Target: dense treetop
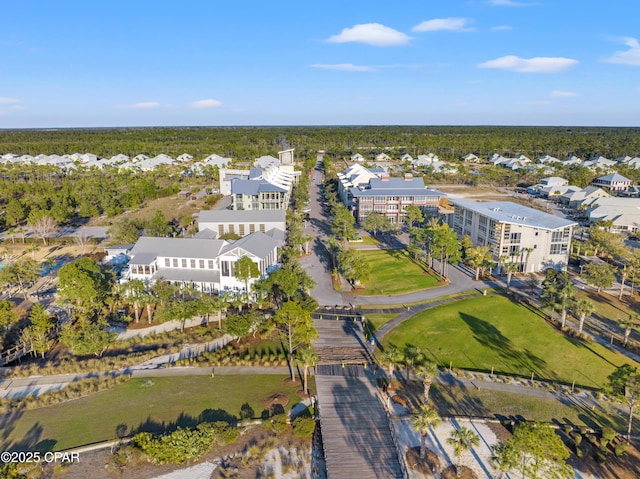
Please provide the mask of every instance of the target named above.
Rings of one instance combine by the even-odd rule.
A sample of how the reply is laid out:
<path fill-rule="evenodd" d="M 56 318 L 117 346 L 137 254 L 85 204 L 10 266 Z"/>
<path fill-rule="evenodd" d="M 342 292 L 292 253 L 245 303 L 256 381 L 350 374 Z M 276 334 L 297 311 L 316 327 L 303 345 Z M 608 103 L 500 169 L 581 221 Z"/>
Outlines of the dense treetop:
<path fill-rule="evenodd" d="M 335 127 L 301 126 L 297 127 L 197 127 L 30 130 L 0 130 L 0 154 L 66 154 L 90 152 L 102 157 L 111 157 L 117 154 L 155 156 L 162 153 L 175 157 L 183 153 L 189 153 L 199 160 L 213 153 L 241 160 L 248 160 L 292 147 L 299 157 L 322 149 L 333 156 L 340 157 L 359 152 L 365 156 L 385 150 L 393 152 L 392 157 L 398 157 L 405 153 L 415 155 L 433 152 L 445 160 L 455 160 L 469 152 L 483 157 L 496 152 L 505 156 L 523 154 L 531 158 L 547 154 L 562 158 L 570 154 L 585 158 L 596 155 L 612 158 L 625 155 L 640 156 L 640 128 L 568 127 L 434 126 L 371 126 Z"/>

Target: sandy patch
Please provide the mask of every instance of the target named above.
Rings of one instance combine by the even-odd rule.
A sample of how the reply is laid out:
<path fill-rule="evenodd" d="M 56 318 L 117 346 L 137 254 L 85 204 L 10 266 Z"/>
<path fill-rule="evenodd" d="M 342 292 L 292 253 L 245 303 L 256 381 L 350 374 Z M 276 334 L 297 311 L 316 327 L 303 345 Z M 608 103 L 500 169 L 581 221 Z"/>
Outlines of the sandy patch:
<path fill-rule="evenodd" d="M 481 479 L 491 479 L 499 476 L 499 472 L 495 470 L 491 462 L 492 448 L 500 441 L 485 422 L 478 420 L 453 419 L 443 421 L 439 426 L 428 432 L 426 446 L 437 454 L 440 459 L 443 469 L 449 464 L 461 464 L 470 468 Z M 463 426 L 469 428 L 480 436 L 481 441 L 479 446 L 457 458 L 447 440 L 453 430 Z M 407 447 L 420 447 L 420 434 L 413 429 L 410 419 L 405 417 L 393 421 L 399 446 L 404 454 Z M 585 479 L 598 479 L 593 474 L 576 471 L 576 476 Z M 423 475 L 414 471 L 409 467 L 410 479 L 423 479 Z M 515 472 L 508 474 L 513 479 L 520 479 L 521 475 Z"/>
<path fill-rule="evenodd" d="M 210 462 L 205 462 L 194 466 L 174 471 L 170 473 L 155 477 L 154 479 L 210 479 L 211 475 L 218 465 Z"/>

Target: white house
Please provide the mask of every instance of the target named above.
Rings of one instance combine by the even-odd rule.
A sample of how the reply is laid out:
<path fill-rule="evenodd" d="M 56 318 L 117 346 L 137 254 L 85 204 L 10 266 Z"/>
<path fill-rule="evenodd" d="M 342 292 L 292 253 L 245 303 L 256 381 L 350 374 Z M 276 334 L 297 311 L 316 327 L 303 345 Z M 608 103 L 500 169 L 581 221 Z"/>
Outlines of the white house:
<path fill-rule="evenodd" d="M 212 239 L 186 238 L 165 238 L 141 237 L 128 254 L 130 258 L 128 269 L 124 276 L 123 281 L 138 279 L 152 283 L 158 280 L 164 280 L 181 287 L 192 286 L 202 292 L 243 292 L 246 284 L 235 277 L 235 263 L 245 255 L 255 262 L 262 277 L 276 267 L 278 259 L 278 241 L 263 233 L 255 232 L 236 241 L 228 241 Z M 249 280 L 250 285 L 258 278 Z"/>
<path fill-rule="evenodd" d="M 624 191 L 628 189 L 631 184 L 631 180 L 617 173 L 612 173 L 598 178 L 592 181 L 592 185 L 603 188 L 607 188 L 611 191 Z"/>

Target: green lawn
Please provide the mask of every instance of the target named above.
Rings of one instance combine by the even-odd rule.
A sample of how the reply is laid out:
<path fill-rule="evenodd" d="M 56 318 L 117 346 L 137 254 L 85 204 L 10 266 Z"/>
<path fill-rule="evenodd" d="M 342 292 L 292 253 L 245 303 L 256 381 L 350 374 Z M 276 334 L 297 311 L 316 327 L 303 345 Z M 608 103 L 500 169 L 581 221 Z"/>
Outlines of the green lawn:
<path fill-rule="evenodd" d="M 400 315 L 397 313 L 387 313 L 389 314 L 381 313 L 369 313 L 365 316 L 370 332 L 376 332 L 380 327 L 398 317 Z"/>
<path fill-rule="evenodd" d="M 455 386 L 446 386 L 435 384 L 432 388 L 431 397 L 440 414 L 444 416 L 456 415 L 460 416 L 504 418 L 513 418 L 521 416 L 529 420 L 535 420 L 565 424 L 583 425 L 594 428 L 611 427 L 622 433 L 626 432 L 628 421 L 627 412 L 621 404 L 619 409 L 610 403 L 603 403 L 594 410 L 584 406 L 578 401 L 574 404 L 566 404 L 561 400 L 533 397 L 505 392 L 482 389 L 471 389 Z M 640 424 L 634 421 L 634 434 L 640 433 Z M 421 396 L 422 389 L 418 386 L 417 401 Z"/>
<path fill-rule="evenodd" d="M 566 337 L 545 322 L 537 310 L 516 304 L 503 296 L 491 295 L 456 302 L 422 312 L 402 323 L 383 338 L 383 345 L 393 344 L 400 347 L 410 343 L 423 348 L 438 365 L 471 370 L 490 371 L 494 368 L 495 373 L 530 377 L 533 371 L 536 378 L 562 382 L 600 389 L 609 374 L 617 367 L 632 360 L 596 344 Z"/>
<path fill-rule="evenodd" d="M 285 376 L 262 375 L 222 376 L 217 374 L 214 378 L 202 376 L 168 377 L 133 379 L 110 390 L 50 407 L 16 413 L 14 417 L 1 417 L 2 431 L 2 450 L 12 447 L 19 450 L 59 450 L 117 438 L 116 428 L 126 426 L 126 435 L 142 431 L 160 432 L 176 426 L 192 426 L 203 420 L 218 420 L 230 416 L 239 417 L 241 406 L 246 402 L 254 410 L 254 417 L 259 417 L 265 408 L 263 401 L 273 393 L 286 394 L 290 399 L 287 409 L 299 401 L 295 393 L 301 386 L 285 386 Z"/>
<path fill-rule="evenodd" d="M 358 295 L 393 295 L 404 294 L 440 285 L 438 279 L 435 275 L 430 274 L 422 267 L 411 261 L 407 252 L 403 249 L 361 251 L 370 266 L 370 279 L 364 283 L 365 288 L 354 291 Z"/>

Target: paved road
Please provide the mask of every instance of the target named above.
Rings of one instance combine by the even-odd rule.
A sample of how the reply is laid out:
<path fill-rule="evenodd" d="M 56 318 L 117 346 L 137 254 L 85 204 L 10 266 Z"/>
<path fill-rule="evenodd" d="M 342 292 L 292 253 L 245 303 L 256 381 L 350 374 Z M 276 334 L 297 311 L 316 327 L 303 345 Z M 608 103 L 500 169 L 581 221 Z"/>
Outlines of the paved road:
<path fill-rule="evenodd" d="M 311 210 L 305 231 L 315 238 L 311 250 L 311 255 L 305 257 L 300 260 L 301 265 L 312 277 L 317 284 L 316 288 L 310 294 L 322 305 L 367 305 L 402 304 L 437 298 L 441 296 L 474 290 L 480 290 L 495 287 L 496 283 L 475 282 L 468 271 L 461 267 L 449 267 L 450 284 L 442 287 L 429 289 L 403 295 L 389 296 L 362 296 L 336 291 L 333 287 L 331 276 L 330 255 L 326 246 L 330 233 L 329 221 L 322 209 L 322 200 L 320 194 L 320 188 L 322 173 L 315 170 L 310 190 Z M 398 242 L 398 246 L 405 246 L 406 240 L 406 234 Z"/>

